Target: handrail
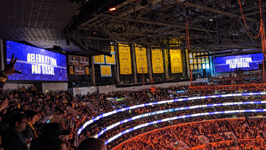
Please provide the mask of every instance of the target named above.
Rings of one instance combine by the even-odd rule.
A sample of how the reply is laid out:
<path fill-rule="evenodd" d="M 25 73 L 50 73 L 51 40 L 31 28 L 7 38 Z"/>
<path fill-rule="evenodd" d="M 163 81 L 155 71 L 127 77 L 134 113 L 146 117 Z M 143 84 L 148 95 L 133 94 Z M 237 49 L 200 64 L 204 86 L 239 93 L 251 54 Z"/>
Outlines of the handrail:
<path fill-rule="evenodd" d="M 164 104 L 169 103 L 185 101 L 197 100 L 202 99 L 215 98 L 224 97 L 222 98 L 229 97 L 246 96 L 262 95 L 266 95 L 266 92 L 256 92 L 254 93 L 246 93 L 228 94 L 218 95 L 202 96 L 194 97 L 184 98 L 169 100 L 153 102 L 137 105 L 132 106 L 123 108 L 109 112 L 103 114 L 93 118 L 94 119 L 89 120 L 83 124 L 81 128 L 77 131 L 77 135 L 79 136 L 82 131 L 89 125 L 98 120 L 105 117 L 110 116 L 117 113 L 122 112 L 129 110 L 131 110 L 148 106 Z"/>
<path fill-rule="evenodd" d="M 140 138 L 147 135 L 147 134 L 154 133 L 159 132 L 157 131 L 164 130 L 170 128 L 175 128 L 180 126 L 184 126 L 190 124 L 190 125 L 206 122 L 214 122 L 218 121 L 233 120 L 244 120 L 246 119 L 242 117 L 240 118 L 231 118 L 217 119 L 207 120 L 191 122 L 187 123 L 183 123 L 174 125 L 168 126 L 161 128 L 150 131 L 140 134 L 125 141 L 124 141 L 112 149 L 113 150 L 117 150 L 126 143 L 129 142 L 136 140 L 138 138 Z M 237 139 L 241 141 L 244 140 L 256 140 L 254 139 Z M 212 142 L 215 143 L 219 143 L 224 141 L 220 141 L 218 142 Z M 258 117 L 256 118 L 260 118 L 262 117 Z M 194 148 L 196 147 L 191 147 Z M 202 146 L 201 144 L 200 146 Z"/>
<path fill-rule="evenodd" d="M 200 113 L 185 115 L 172 117 L 149 122 L 144 124 L 141 124 L 129 129 L 123 131 L 106 140 L 105 143 L 106 144 L 110 143 L 111 142 L 121 136 L 135 130 L 152 125 L 159 123 L 170 121 L 182 119 L 196 117 L 211 115 L 227 114 L 244 113 L 251 113 L 262 112 L 266 112 L 266 109 L 248 109 L 246 110 L 236 110 L 222 111 L 210 112 Z"/>

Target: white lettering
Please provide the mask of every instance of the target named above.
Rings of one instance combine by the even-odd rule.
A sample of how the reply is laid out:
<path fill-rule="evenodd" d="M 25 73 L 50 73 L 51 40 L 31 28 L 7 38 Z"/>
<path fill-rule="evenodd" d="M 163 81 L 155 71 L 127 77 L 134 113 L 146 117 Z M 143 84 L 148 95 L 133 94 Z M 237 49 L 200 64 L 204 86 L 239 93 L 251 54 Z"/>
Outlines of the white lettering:
<path fill-rule="evenodd" d="M 41 66 L 39 65 L 32 65 L 32 74 L 41 74 Z"/>
<path fill-rule="evenodd" d="M 28 53 L 27 56 L 27 62 L 31 63 L 35 63 L 33 64 L 32 65 L 32 74 L 38 74 L 51 75 L 55 75 L 54 71 L 54 67 L 58 66 L 57 65 L 57 63 L 56 59 L 55 59 L 51 57 L 39 54 Z"/>
<path fill-rule="evenodd" d="M 31 62 L 31 54 L 29 52 L 27 55 L 27 62 Z"/>
<path fill-rule="evenodd" d="M 231 70 L 232 69 L 239 68 L 243 68 L 250 67 L 249 64 L 251 61 L 252 63 L 252 58 L 234 58 L 236 59 L 232 59 L 226 60 L 226 64 L 228 64 Z"/>

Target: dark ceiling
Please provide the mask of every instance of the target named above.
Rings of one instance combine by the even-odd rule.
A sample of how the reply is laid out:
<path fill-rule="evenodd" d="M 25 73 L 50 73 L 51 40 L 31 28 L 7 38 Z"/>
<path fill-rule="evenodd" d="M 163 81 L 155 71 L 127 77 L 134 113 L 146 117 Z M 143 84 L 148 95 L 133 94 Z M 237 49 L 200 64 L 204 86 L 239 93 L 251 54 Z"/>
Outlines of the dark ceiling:
<path fill-rule="evenodd" d="M 186 48 L 186 21 L 188 21 L 190 42 L 192 50 L 198 50 L 217 51 L 229 49 L 260 49 L 260 37 L 256 39 L 251 37 L 258 34 L 260 25 L 260 13 L 259 0 L 241 0 L 242 8 L 246 20 L 246 24 L 249 30 L 247 31 L 243 21 L 239 5 L 238 0 L 10 0 L 1 2 L 0 11 L 0 38 L 5 40 L 24 41 L 43 48 L 51 48 L 55 45 L 61 46 L 64 51 L 72 52 L 75 51 L 81 51 L 90 55 L 95 55 L 99 53 L 97 50 L 109 52 L 98 48 L 94 49 L 88 48 L 93 41 L 113 41 L 135 43 L 145 46 L 158 46 L 162 48 L 169 48 L 167 41 L 172 38 L 176 38 L 180 39 L 182 45 L 177 48 Z M 266 0 L 261 0 L 263 18 L 265 15 L 264 9 L 266 5 Z M 108 8 L 116 5 L 117 11 L 110 12 Z M 69 41 L 70 45 L 65 41 Z"/>
<path fill-rule="evenodd" d="M 58 46 L 64 47 L 64 50 L 80 50 L 75 46 L 66 46 L 65 35 L 64 37 L 63 30 L 67 24 L 72 16 L 76 14 L 81 4 L 77 4 L 66 0 L 9 0 L 7 1 L 1 1 L 0 10 L 0 19 L 1 17 L 0 26 L 0 31 L 1 39 L 6 40 L 21 41 L 25 41 L 29 43 L 38 47 L 45 48 L 51 48 L 55 45 L 60 45 Z"/>

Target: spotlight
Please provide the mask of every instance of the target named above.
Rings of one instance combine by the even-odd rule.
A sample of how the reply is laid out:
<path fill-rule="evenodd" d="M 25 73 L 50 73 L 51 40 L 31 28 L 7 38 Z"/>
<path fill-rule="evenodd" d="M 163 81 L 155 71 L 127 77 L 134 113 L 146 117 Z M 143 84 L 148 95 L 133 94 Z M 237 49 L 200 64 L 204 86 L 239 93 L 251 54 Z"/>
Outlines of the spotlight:
<path fill-rule="evenodd" d="M 111 11 L 116 11 L 116 7 L 113 7 L 109 8 L 109 12 L 110 11 L 113 12 Z"/>

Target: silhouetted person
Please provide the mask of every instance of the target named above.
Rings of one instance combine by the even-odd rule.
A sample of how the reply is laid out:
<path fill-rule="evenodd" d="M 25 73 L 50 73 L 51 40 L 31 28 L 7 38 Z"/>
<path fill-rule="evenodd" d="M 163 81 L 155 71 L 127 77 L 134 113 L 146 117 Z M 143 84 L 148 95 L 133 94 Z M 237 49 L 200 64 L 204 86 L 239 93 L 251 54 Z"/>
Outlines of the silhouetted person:
<path fill-rule="evenodd" d="M 103 141 L 100 140 L 95 138 L 90 138 L 83 140 L 78 147 L 78 149 L 76 150 L 107 150 L 107 148 Z"/>

